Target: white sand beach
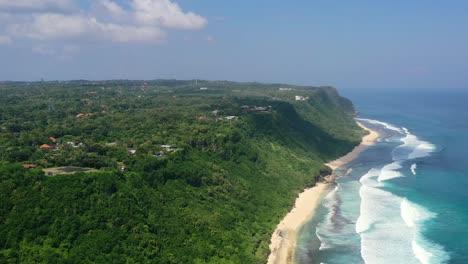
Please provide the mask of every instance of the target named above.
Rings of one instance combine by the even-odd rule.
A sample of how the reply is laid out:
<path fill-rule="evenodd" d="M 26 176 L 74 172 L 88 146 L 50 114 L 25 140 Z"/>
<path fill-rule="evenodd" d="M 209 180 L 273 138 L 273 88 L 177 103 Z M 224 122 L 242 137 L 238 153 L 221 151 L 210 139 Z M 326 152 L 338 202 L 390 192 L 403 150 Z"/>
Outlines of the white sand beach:
<path fill-rule="evenodd" d="M 334 170 L 346 164 L 354 159 L 364 150 L 368 147 L 374 144 L 380 136 L 379 133 L 366 127 L 362 124 L 358 122 L 357 123 L 358 125 L 364 129 L 370 132 L 369 134 L 363 137 L 361 143 L 350 152 L 344 156 L 343 156 L 336 160 L 330 162 L 325 164 Z"/>
<path fill-rule="evenodd" d="M 297 199 L 296 199 L 294 208 L 284 217 L 277 227 L 272 236 L 270 246 L 270 253 L 267 264 L 280 264 L 293 263 L 294 259 L 294 255 L 297 239 L 297 233 L 306 222 L 312 218 L 323 196 L 331 185 L 330 183 L 334 180 L 332 176 L 330 176 L 325 183 L 317 183 L 316 186 L 307 189 L 300 193 Z M 346 164 L 355 158 L 364 150 L 371 145 L 375 143 L 379 136 L 378 132 L 371 130 L 358 122 L 358 125 L 371 133 L 363 137 L 360 145 L 356 147 L 350 152 L 344 156 L 336 160 L 330 162 L 326 164 L 334 170 Z"/>

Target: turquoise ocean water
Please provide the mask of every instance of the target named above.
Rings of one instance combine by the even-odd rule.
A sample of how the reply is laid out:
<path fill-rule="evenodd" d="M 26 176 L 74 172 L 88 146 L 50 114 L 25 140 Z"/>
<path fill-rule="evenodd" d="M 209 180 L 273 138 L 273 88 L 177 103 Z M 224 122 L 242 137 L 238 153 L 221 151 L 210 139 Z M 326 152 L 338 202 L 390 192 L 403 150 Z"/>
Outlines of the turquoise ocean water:
<path fill-rule="evenodd" d="M 379 141 L 360 155 L 357 159 L 336 171 L 340 177 L 335 188 L 327 194 L 315 217 L 300 231 L 299 243 L 296 256 L 298 263 L 361 263 L 376 264 L 387 263 L 391 264 L 432 263 L 468 263 L 468 92 L 426 91 L 394 91 L 385 93 L 363 94 L 347 94 L 361 113 L 359 120 L 382 134 Z"/>

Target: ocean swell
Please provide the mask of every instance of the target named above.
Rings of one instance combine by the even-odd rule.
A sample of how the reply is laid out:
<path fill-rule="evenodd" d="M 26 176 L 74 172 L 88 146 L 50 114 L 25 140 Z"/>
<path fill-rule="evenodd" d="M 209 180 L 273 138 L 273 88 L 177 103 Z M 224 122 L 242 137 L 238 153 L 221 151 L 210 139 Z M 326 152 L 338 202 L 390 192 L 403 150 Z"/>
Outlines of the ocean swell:
<path fill-rule="evenodd" d="M 405 137 L 401 138 L 403 144 L 395 148 L 392 153 L 394 161 L 404 160 L 408 160 L 427 157 L 428 156 L 437 149 L 435 145 L 427 141 L 420 140 L 417 136 L 413 135 L 408 129 L 402 128 L 403 134 L 404 132 Z"/>
<path fill-rule="evenodd" d="M 356 232 L 361 236 L 361 255 L 365 263 L 421 263 L 425 264 L 436 263 L 446 263 L 449 259 L 449 254 L 439 245 L 432 242 L 425 238 L 422 231 L 425 224 L 438 215 L 406 198 L 395 194 L 387 187 L 393 185 L 389 180 L 405 176 L 401 171 L 406 161 L 428 157 L 436 150 L 436 146 L 426 141 L 421 140 L 407 129 L 398 127 L 376 120 L 363 119 L 361 120 L 391 131 L 403 143 L 392 150 L 392 156 L 393 162 L 387 164 L 380 168 L 373 168 L 360 178 L 361 187 L 359 193 L 361 199 L 360 214 L 356 223 Z M 411 172 L 416 176 L 416 162 L 409 167 Z"/>
<path fill-rule="evenodd" d="M 433 218 L 437 216 L 437 214 L 432 212 L 421 206 L 416 204 L 409 201 L 405 198 L 401 204 L 401 216 L 404 221 L 408 227 L 412 228 L 413 237 L 412 242 L 412 249 L 415 256 L 420 262 L 424 264 L 441 263 L 446 263 L 449 259 L 448 253 L 444 251 L 443 247 L 430 241 L 425 239 L 421 231 L 421 227 L 423 226 L 425 221 L 428 221 Z"/>
<path fill-rule="evenodd" d="M 383 170 L 371 169 L 368 173 L 363 176 L 360 181 L 362 185 L 360 189 L 361 204 L 359 217 L 356 224 L 356 232 L 361 236 L 361 255 L 365 263 L 401 263 L 402 260 L 409 264 L 418 262 L 414 257 L 411 251 L 411 236 L 408 228 L 399 216 L 399 205 L 402 199 L 388 191 L 382 190 L 383 184 L 377 181 L 385 171 Z"/>

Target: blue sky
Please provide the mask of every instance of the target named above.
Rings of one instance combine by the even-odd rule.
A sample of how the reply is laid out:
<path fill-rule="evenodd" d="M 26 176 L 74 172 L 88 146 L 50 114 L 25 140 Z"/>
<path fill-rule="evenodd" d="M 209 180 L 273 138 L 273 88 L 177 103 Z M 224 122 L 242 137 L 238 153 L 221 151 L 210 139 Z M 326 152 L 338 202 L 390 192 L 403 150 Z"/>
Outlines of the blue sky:
<path fill-rule="evenodd" d="M 331 85 L 344 89 L 420 89 L 439 88 L 468 89 L 468 1 L 342 1 L 264 1 L 174 0 L 17 0 L 18 5 L 13 7 L 10 0 L 0 0 L 0 80 L 38 80 L 42 77 L 47 80 L 86 79 L 153 79 L 157 78 L 200 79 L 275 82 L 314 85 Z"/>

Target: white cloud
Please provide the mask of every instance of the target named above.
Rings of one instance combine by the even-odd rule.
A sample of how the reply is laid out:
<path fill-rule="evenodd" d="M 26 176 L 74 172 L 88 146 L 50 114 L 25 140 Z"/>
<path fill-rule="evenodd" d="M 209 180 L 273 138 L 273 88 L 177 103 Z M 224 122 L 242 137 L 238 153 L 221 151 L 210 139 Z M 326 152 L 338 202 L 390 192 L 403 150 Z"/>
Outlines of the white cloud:
<path fill-rule="evenodd" d="M 46 11 L 48 12 L 55 11 L 53 12 L 62 11 L 69 11 L 74 9 L 75 7 L 74 3 L 70 0 L 0 0 L 0 10 L 8 11 L 13 12 L 42 12 Z"/>
<path fill-rule="evenodd" d="M 0 29 L 0 35 L 4 34 L 9 38 L 26 38 L 43 41 L 108 41 L 122 43 L 157 43 L 163 40 L 166 35 L 165 29 L 199 29 L 206 25 L 206 19 L 191 12 L 183 12 L 179 5 L 169 0 L 131 0 L 130 9 L 126 10 L 116 2 L 111 0 L 94 0 L 91 11 L 86 11 L 75 8 L 72 12 L 59 12 L 54 10 L 64 10 L 76 5 L 69 0 L 0 0 L 0 19 L 5 28 L 5 33 Z M 35 52 L 40 53 L 47 53 L 47 51 L 36 47 Z"/>
<path fill-rule="evenodd" d="M 12 41 L 12 39 L 8 36 L 0 35 L 0 45 L 6 44 L 10 44 Z"/>
<path fill-rule="evenodd" d="M 41 14 L 33 15 L 28 23 L 12 24 L 8 26 L 8 32 L 13 35 L 17 36 L 43 40 L 50 39 L 64 39 L 78 36 L 84 34 L 88 29 L 93 20 L 90 18 L 88 19 L 79 15 L 67 15 L 52 13 Z"/>
<path fill-rule="evenodd" d="M 206 19 L 192 12 L 184 13 L 178 4 L 169 0 L 133 0 L 132 4 L 134 11 L 134 15 L 137 21 L 144 24 L 149 25 L 164 26 L 169 28 L 192 29 L 198 29 L 204 27 L 208 23 Z"/>
<path fill-rule="evenodd" d="M 165 37 L 165 33 L 157 28 L 151 27 L 145 27 L 125 26 L 114 24 L 96 24 L 96 33 L 101 34 L 101 38 L 111 40 L 117 42 L 125 43 L 134 42 L 152 43 L 159 42 Z"/>
<path fill-rule="evenodd" d="M 34 39 L 44 40 L 80 39 L 83 41 L 107 40 L 120 43 L 137 42 L 153 43 L 161 41 L 165 35 L 159 28 L 155 27 L 135 26 L 110 23 L 101 23 L 93 16 L 53 14 L 48 13 L 46 14 L 40 14 L 33 16 L 31 23 L 19 24 L 14 24 L 9 26 L 8 31 L 11 34 L 20 37 L 26 37 Z"/>
<path fill-rule="evenodd" d="M 114 2 L 110 0 L 96 0 L 93 4 L 93 6 L 97 12 L 104 15 L 108 15 L 112 18 L 117 19 L 121 19 L 127 16 L 128 16 L 128 12 L 126 11 L 120 6 Z"/>

